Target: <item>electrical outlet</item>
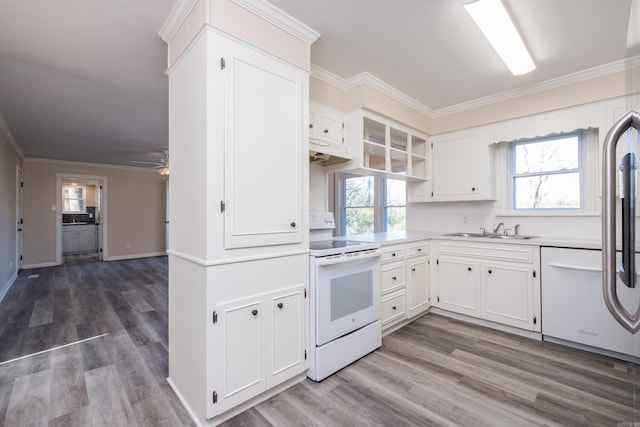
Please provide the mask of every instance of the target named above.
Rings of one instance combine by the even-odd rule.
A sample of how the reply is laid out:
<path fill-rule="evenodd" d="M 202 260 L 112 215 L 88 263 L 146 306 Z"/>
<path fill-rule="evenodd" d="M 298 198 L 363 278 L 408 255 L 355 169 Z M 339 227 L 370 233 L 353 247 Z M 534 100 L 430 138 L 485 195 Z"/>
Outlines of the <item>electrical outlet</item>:
<path fill-rule="evenodd" d="M 467 222 L 467 216 L 463 216 L 462 218 L 462 222 L 463 224 L 467 224 L 468 220 Z"/>

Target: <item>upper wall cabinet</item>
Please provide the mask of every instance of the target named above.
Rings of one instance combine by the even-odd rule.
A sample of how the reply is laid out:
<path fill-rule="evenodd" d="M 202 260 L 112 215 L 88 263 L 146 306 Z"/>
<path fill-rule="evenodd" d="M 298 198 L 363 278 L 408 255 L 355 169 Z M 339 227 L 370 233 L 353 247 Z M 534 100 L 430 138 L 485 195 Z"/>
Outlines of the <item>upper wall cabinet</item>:
<path fill-rule="evenodd" d="M 418 181 L 428 180 L 429 172 L 427 136 L 409 128 L 365 110 L 356 110 L 347 114 L 346 127 L 347 143 L 354 156 L 353 168 L 366 173 L 380 173 L 394 178 Z"/>
<path fill-rule="evenodd" d="M 310 160 L 314 163 L 321 163 L 325 166 L 338 163 L 342 163 L 351 160 L 352 158 L 344 141 L 344 112 L 337 110 L 315 102 L 309 102 L 309 142 Z"/>
<path fill-rule="evenodd" d="M 433 168 L 432 177 L 431 201 L 452 201 L 489 200 L 493 199 L 492 165 L 490 148 L 486 144 L 481 144 L 477 136 L 472 135 L 450 139 L 442 139 L 434 138 L 431 144 Z"/>

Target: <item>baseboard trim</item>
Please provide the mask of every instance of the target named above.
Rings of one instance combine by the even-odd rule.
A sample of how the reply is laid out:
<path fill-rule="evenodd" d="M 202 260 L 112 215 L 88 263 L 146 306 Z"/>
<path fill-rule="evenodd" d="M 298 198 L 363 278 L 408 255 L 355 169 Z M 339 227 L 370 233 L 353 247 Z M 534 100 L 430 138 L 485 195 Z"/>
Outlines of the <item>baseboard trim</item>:
<path fill-rule="evenodd" d="M 22 267 L 23 270 L 30 269 L 40 268 L 58 266 L 56 265 L 61 265 L 55 262 L 48 262 L 44 263 L 26 264 L 25 263 Z"/>
<path fill-rule="evenodd" d="M 3 302 L 2 301 L 10 289 L 17 279 L 18 275 L 18 272 L 16 271 L 3 286 L 0 290 L 0 302 Z"/>
<path fill-rule="evenodd" d="M 164 251 L 162 252 L 143 253 L 139 254 L 122 255 L 116 256 L 111 256 L 104 258 L 104 261 L 115 261 L 132 259 L 145 258 L 161 256 L 165 256 L 168 254 Z"/>

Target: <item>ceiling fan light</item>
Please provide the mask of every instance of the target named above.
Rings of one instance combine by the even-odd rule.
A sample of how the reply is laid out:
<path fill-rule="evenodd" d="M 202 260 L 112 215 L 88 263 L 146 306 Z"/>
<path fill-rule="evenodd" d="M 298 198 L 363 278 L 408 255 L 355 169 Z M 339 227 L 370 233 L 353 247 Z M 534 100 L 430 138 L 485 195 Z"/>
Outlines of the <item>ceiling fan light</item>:
<path fill-rule="evenodd" d="M 501 0 L 463 0 L 465 8 L 485 36 L 501 58 L 514 75 L 519 75 L 527 73 L 535 69 L 536 67 L 512 21 L 502 3 Z"/>

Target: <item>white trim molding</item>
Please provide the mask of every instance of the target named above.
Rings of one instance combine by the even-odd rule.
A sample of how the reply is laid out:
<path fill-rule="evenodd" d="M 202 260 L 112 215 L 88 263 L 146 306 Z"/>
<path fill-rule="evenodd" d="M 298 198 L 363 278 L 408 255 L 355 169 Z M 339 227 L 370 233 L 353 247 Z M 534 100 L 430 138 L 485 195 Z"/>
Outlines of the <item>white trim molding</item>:
<path fill-rule="evenodd" d="M 427 106 L 395 88 L 382 80 L 367 72 L 363 72 L 350 78 L 345 81 L 345 88 L 349 90 L 361 85 L 366 85 L 403 104 L 429 117 L 433 117 L 433 110 Z"/>
<path fill-rule="evenodd" d="M 163 41 L 168 44 L 185 20 L 195 5 L 197 4 L 198 0 L 178 0 L 165 21 L 157 33 Z"/>
<path fill-rule="evenodd" d="M 150 169 L 147 167 L 132 166 L 118 165 L 97 163 L 93 163 L 73 161 L 61 160 L 25 157 L 23 160 L 25 162 L 35 163 L 54 164 L 75 166 L 94 167 L 98 168 L 119 169 L 132 171 L 145 172 L 150 172 L 156 174 L 158 173 L 156 169 Z M 72 174 L 75 176 L 78 174 Z"/>
<path fill-rule="evenodd" d="M 337 88 L 342 90 L 346 90 L 346 80 L 339 76 L 315 64 L 311 64 L 311 77 L 315 78 L 331 85 Z"/>
<path fill-rule="evenodd" d="M 0 113 L 0 134 L 6 139 L 9 144 L 16 152 L 19 158 L 23 160 L 25 156 L 22 150 L 17 143 L 3 116 Z"/>
<path fill-rule="evenodd" d="M 151 253 L 144 253 L 125 255 L 121 255 L 105 257 L 103 261 L 116 261 L 133 259 L 146 258 L 164 256 L 168 254 L 165 252 L 153 252 Z"/>
<path fill-rule="evenodd" d="M 585 81 L 640 67 L 640 56 L 637 56 L 594 67 L 534 84 L 503 92 L 435 110 L 432 117 L 436 118 L 477 108 L 482 107 L 496 103 L 513 99 Z"/>
<path fill-rule="evenodd" d="M 3 286 L 0 290 L 0 302 L 3 302 L 2 301 L 10 289 L 17 279 L 18 275 L 18 272 L 16 271 Z"/>
<path fill-rule="evenodd" d="M 230 0 L 233 2 L 289 33 L 301 40 L 309 44 L 313 43 L 320 37 L 320 33 L 314 30 L 305 24 L 282 11 L 282 10 L 263 0 Z"/>

